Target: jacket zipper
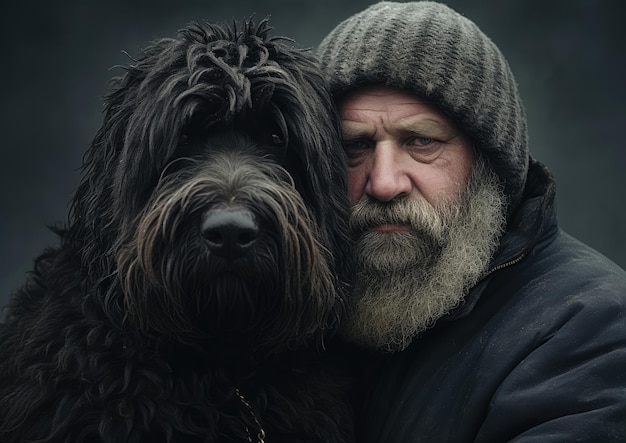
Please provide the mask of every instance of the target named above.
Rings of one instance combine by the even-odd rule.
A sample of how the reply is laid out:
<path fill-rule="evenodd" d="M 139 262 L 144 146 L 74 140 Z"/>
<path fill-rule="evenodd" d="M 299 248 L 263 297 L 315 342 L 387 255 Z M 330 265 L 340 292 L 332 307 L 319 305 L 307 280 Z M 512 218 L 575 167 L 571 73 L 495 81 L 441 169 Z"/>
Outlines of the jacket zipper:
<path fill-rule="evenodd" d="M 514 265 L 518 263 L 526 257 L 526 253 L 523 253 L 514 259 L 502 264 L 498 265 L 490 270 L 489 271 L 483 278 L 483 279 L 487 277 L 493 273 L 507 267 Z"/>

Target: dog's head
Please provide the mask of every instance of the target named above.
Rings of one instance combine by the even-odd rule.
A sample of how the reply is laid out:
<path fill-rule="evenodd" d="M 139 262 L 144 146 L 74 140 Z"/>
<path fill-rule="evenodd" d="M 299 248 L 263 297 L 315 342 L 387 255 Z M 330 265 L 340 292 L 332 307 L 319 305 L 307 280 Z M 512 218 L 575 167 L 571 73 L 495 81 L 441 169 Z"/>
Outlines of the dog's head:
<path fill-rule="evenodd" d="M 266 19 L 257 25 L 246 20 L 240 28 L 211 25 L 193 25 L 179 32 L 178 38 L 156 41 L 115 82 L 106 100 L 104 121 L 85 158 L 84 174 L 71 208 L 69 237 L 81 251 L 82 265 L 106 314 L 150 337 L 165 336 L 191 341 L 198 337 L 258 341 L 252 345 L 279 350 L 321 336 L 340 316 L 351 267 L 349 240 L 346 225 L 348 206 L 339 124 L 329 92 L 311 54 L 287 45 L 283 39 L 270 38 Z"/>

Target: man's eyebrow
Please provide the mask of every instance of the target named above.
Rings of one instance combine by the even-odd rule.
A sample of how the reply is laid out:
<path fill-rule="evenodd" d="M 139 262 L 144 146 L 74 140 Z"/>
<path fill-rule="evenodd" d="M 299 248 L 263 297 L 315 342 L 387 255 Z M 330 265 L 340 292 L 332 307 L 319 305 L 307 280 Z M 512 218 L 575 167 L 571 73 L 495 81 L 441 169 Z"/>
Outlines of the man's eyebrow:
<path fill-rule="evenodd" d="M 372 137 L 376 133 L 376 129 L 374 125 L 370 124 L 347 119 L 341 119 L 342 126 L 342 130 L 344 138 Z"/>
<path fill-rule="evenodd" d="M 458 130 L 453 124 L 437 118 L 420 115 L 416 115 L 403 118 L 394 122 L 392 130 L 402 132 L 424 132 L 444 136 L 455 137 L 459 132 Z"/>

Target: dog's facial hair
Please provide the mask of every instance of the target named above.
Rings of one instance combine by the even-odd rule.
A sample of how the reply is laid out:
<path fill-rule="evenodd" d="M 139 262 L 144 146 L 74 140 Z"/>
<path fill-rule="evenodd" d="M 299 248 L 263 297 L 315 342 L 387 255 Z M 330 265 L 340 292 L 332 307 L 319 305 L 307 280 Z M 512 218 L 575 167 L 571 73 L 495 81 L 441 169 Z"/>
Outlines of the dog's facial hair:
<path fill-rule="evenodd" d="M 497 176 L 478 158 L 465 191 L 451 200 L 434 207 L 421 197 L 394 201 L 387 203 L 364 200 L 354 206 L 351 217 L 351 229 L 357 240 L 358 273 L 355 283 L 351 312 L 343 327 L 342 333 L 346 340 L 362 347 L 388 352 L 396 352 L 405 349 L 416 336 L 460 304 L 469 290 L 482 277 L 497 246 L 505 222 L 506 204 Z M 393 233 L 373 231 L 368 229 L 384 223 L 407 224 L 412 228 L 407 232 Z"/>

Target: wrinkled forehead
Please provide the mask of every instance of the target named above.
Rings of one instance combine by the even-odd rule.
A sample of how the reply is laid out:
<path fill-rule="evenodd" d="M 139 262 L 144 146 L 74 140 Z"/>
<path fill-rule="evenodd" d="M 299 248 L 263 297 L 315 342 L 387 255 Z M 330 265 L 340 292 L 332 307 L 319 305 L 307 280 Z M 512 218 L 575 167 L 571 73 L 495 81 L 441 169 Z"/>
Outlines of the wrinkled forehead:
<path fill-rule="evenodd" d="M 338 105 L 344 133 L 364 127 L 380 124 L 388 130 L 393 129 L 406 132 L 418 128 L 422 130 L 427 129 L 432 133 L 458 134 L 460 132 L 455 124 L 436 107 L 424 99 L 408 91 L 393 87 L 381 86 L 370 86 L 351 92 L 338 101 Z"/>

